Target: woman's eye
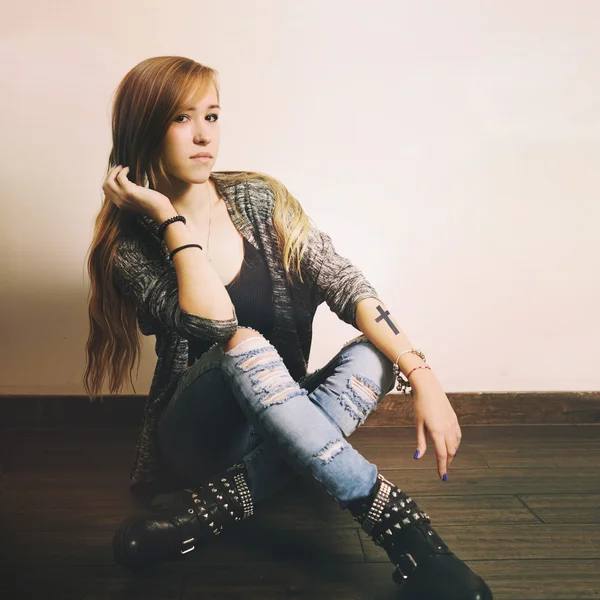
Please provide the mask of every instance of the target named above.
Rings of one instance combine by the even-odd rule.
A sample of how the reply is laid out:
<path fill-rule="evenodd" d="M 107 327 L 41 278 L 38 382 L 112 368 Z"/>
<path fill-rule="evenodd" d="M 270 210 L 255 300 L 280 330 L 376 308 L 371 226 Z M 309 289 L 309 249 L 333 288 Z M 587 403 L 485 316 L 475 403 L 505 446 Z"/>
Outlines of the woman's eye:
<path fill-rule="evenodd" d="M 179 121 L 176 119 L 179 119 L 181 117 L 185 117 L 189 118 L 189 116 L 185 114 L 184 114 L 177 116 L 175 119 L 175 121 L 180 123 L 184 121 Z M 206 117 L 211 117 L 211 116 L 215 117 L 215 120 L 218 120 L 219 118 L 220 117 L 216 114 L 213 113 L 209 115 Z M 214 120 L 213 122 L 215 122 Z"/>

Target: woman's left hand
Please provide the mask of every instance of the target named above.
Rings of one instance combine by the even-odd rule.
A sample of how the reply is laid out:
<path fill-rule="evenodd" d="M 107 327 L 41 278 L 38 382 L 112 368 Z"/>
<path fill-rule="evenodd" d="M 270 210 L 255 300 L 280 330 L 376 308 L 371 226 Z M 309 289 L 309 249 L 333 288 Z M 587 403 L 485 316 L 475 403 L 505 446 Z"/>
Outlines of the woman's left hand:
<path fill-rule="evenodd" d="M 417 450 L 419 451 L 418 460 L 426 453 L 427 443 L 425 430 L 429 431 L 434 444 L 439 475 L 441 479 L 446 473 L 459 447 L 462 435 L 456 414 L 453 409 L 437 378 L 431 370 L 419 369 L 412 374 L 410 383 L 413 391 L 413 401 L 417 434 Z"/>

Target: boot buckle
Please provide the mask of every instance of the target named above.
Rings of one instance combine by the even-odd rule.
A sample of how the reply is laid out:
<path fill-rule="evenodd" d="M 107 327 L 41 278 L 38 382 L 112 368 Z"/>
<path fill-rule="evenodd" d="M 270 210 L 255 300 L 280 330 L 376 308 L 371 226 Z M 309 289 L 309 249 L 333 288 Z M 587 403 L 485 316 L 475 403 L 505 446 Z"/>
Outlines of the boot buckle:
<path fill-rule="evenodd" d="M 400 564 L 396 564 L 396 569 L 397 575 L 403 579 L 405 579 L 417 568 L 417 563 L 413 557 L 410 553 L 400 555 L 397 562 L 402 563 L 402 569 Z"/>
<path fill-rule="evenodd" d="M 193 537 L 189 539 L 182 542 L 183 546 L 182 548 L 185 548 L 186 543 L 187 544 L 191 544 L 194 542 L 195 538 Z M 195 546 L 191 546 L 193 547 L 187 549 L 182 549 L 180 552 L 181 554 L 185 554 L 195 549 Z"/>

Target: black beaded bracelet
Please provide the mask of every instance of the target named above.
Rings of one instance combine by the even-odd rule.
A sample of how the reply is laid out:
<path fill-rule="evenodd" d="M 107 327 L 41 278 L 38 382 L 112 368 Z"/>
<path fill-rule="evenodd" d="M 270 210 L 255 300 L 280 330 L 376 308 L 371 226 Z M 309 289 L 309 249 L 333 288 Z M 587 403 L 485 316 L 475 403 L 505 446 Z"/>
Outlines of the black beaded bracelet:
<path fill-rule="evenodd" d="M 158 235 L 164 239 L 164 232 L 168 226 L 172 223 L 177 221 L 181 221 L 185 224 L 187 224 L 186 219 L 183 215 L 178 215 L 168 219 L 161 224 L 158 229 Z"/>
<path fill-rule="evenodd" d="M 201 249 L 202 250 L 203 249 L 201 245 L 193 243 L 194 244 L 191 244 L 183 245 L 175 249 L 170 253 L 169 258 L 172 263 L 173 257 L 178 251 L 190 247 L 197 247 Z"/>

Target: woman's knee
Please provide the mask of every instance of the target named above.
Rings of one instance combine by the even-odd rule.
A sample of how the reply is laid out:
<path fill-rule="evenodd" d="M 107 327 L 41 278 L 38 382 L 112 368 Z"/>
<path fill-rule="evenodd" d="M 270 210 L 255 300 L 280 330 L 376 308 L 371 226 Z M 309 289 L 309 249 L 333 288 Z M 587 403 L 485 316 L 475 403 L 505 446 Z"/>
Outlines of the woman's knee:
<path fill-rule="evenodd" d="M 264 336 L 255 330 L 246 331 L 240 334 L 238 339 L 229 344 L 229 349 L 225 351 L 226 362 L 232 366 L 236 374 L 251 375 L 251 386 L 253 392 L 259 394 L 261 403 L 265 406 L 283 403 L 293 396 L 306 393 L 292 377 L 278 351 Z M 234 338 L 238 335 L 240 327 L 234 336 Z"/>
<path fill-rule="evenodd" d="M 347 352 L 355 357 L 357 366 L 356 370 L 358 374 L 362 373 L 371 379 L 376 381 L 380 394 L 385 395 L 394 388 L 395 376 L 393 368 L 393 362 L 365 336 L 360 336 L 350 342 L 357 341 Z"/>
<path fill-rule="evenodd" d="M 273 345 L 258 331 L 248 327 L 244 328 L 239 328 L 232 338 L 225 345 L 225 355 L 229 357 L 235 358 L 236 365 L 246 371 L 262 363 L 268 368 L 272 367 L 274 361 L 279 363 L 283 366 L 280 355 Z"/>
<path fill-rule="evenodd" d="M 249 327 L 238 327 L 236 333 L 224 344 L 225 351 L 229 351 L 231 350 L 242 342 L 248 339 L 255 338 L 259 338 L 266 339 L 259 332 Z"/>

